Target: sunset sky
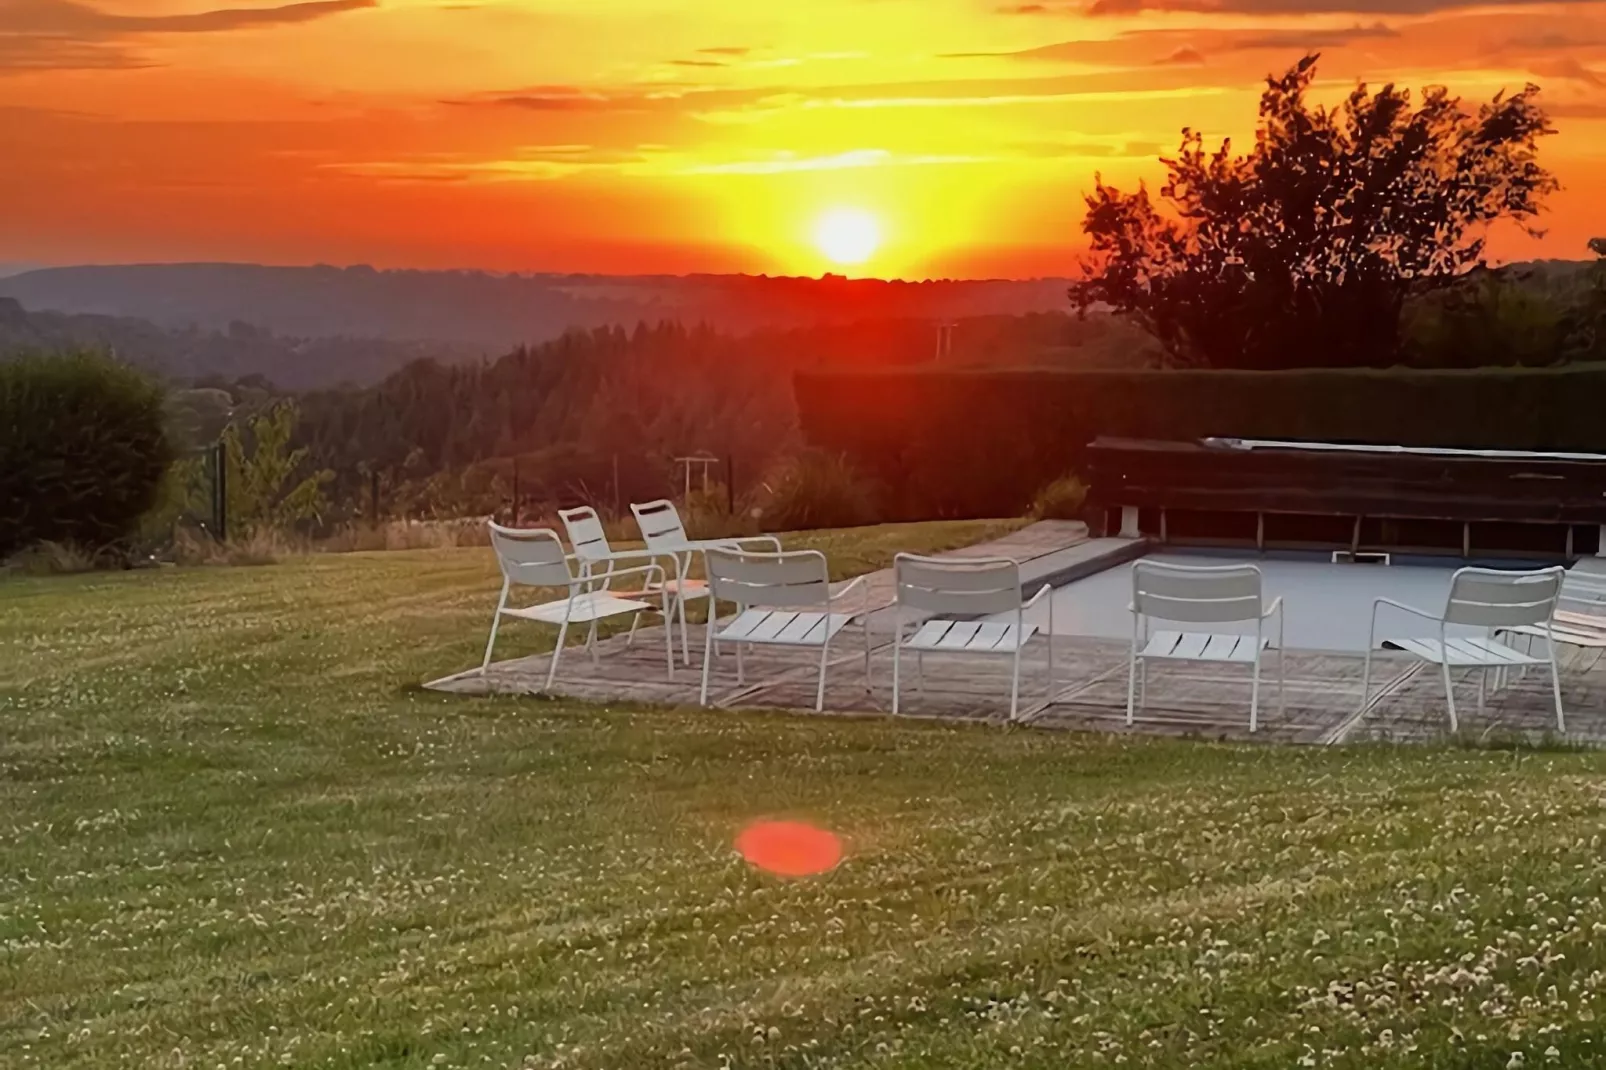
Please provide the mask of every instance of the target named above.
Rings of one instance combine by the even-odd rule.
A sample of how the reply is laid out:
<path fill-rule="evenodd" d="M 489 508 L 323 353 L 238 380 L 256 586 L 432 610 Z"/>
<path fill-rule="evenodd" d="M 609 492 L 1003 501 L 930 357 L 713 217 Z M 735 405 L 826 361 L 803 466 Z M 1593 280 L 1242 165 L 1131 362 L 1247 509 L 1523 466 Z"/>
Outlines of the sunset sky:
<path fill-rule="evenodd" d="M 1156 155 L 1174 148 L 1182 125 L 1245 139 L 1263 76 L 1319 48 L 1323 93 L 1336 99 L 1356 81 L 1446 84 L 1473 103 L 1536 80 L 1560 131 L 1541 153 L 1566 187 L 1552 200 L 1542 243 L 1506 235 L 1495 246 L 1503 256 L 1585 257 L 1585 241 L 1606 229 L 1606 2 L 1481 4 L 1464 0 L 732 0 L 322 0 L 285 5 L 250 0 L 0 0 L 0 264 L 215 260 L 633 273 L 719 271 L 817 274 L 835 267 L 817 237 L 821 220 L 873 220 L 881 245 L 850 273 L 913 277 L 1066 275 L 1077 261 L 1081 196 L 1098 170 L 1119 186 L 1161 174 Z"/>

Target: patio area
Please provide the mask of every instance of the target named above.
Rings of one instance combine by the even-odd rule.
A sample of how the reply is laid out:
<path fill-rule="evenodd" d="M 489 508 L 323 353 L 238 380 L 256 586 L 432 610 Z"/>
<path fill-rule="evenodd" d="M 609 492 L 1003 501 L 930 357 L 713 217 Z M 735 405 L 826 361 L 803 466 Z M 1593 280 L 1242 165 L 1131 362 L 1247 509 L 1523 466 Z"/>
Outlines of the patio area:
<path fill-rule="evenodd" d="M 1312 744 L 1434 739 L 1447 733 L 1444 692 L 1435 666 L 1380 651 L 1371 662 L 1373 704 L 1361 714 L 1363 657 L 1354 652 L 1301 649 L 1295 643 L 1286 654 L 1286 708 L 1278 711 L 1274 686 L 1280 654 L 1269 654 L 1264 669 L 1259 732 L 1248 732 L 1249 672 L 1245 665 L 1181 663 L 1150 667 L 1146 705 L 1131 728 L 1125 724 L 1128 641 L 1085 634 L 1056 634 L 1054 641 L 1054 687 L 1048 691 L 1047 643 L 1035 638 L 1022 657 L 1020 723 L 1045 728 Z M 701 677 L 702 625 L 691 627 L 692 666 L 677 663 L 674 681 L 666 680 L 662 631 L 643 625 L 629 646 L 621 635 L 599 642 L 596 662 L 575 645 L 565 653 L 552 691 L 559 696 L 590 701 L 696 705 Z M 950 552 L 949 557 L 1010 556 L 1021 564 L 1022 587 L 1029 596 L 1045 582 L 1058 588 L 1093 575 L 1107 583 L 1152 547 L 1142 539 L 1089 539 L 1082 524 L 1046 520 L 994 541 Z M 905 654 L 906 683 L 900 716 L 1003 723 L 1007 721 L 1010 668 L 1006 658 L 926 654 L 923 691 L 913 686 L 913 658 Z M 734 652 L 727 650 L 716 663 L 710 690 L 710 717 L 722 709 L 771 709 L 813 713 L 819 655 L 808 650 L 754 646 L 745 655 L 745 683 L 737 683 Z M 893 617 L 885 608 L 868 617 L 871 688 L 865 688 L 864 627 L 855 622 L 832 645 L 823 716 L 890 716 Z M 1462 734 L 1473 739 L 1541 738 L 1555 734 L 1547 671 L 1533 672 L 1490 694 L 1482 711 L 1477 711 L 1475 678 L 1463 669 L 1456 676 Z M 1558 647 L 1569 741 L 1606 745 L 1606 668 L 1597 669 L 1602 651 Z M 540 694 L 550 662 L 545 654 L 494 662 L 483 676 L 476 668 L 427 683 L 430 689 L 465 694 Z M 871 605 L 888 605 L 893 593 L 892 572 L 885 570 L 870 575 Z M 522 630 L 509 628 L 507 646 L 514 647 Z"/>

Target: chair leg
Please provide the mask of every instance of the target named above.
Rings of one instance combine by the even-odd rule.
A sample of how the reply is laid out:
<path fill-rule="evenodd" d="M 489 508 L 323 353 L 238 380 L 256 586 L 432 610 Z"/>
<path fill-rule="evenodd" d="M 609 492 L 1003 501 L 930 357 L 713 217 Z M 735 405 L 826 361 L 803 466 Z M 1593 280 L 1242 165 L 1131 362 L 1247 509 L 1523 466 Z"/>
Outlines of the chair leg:
<path fill-rule="evenodd" d="M 584 645 L 589 649 L 594 647 L 597 637 L 600 618 L 594 617 L 590 623 L 586 640 Z"/>
<path fill-rule="evenodd" d="M 545 691 L 550 692 L 553 685 L 561 653 L 565 643 L 569 622 L 566 618 L 562 623 L 553 652 L 545 687 Z"/>
<path fill-rule="evenodd" d="M 1250 733 L 1258 732 L 1258 701 L 1260 681 L 1261 659 L 1261 652 L 1257 649 L 1252 671 L 1251 705 L 1250 712 Z"/>
<path fill-rule="evenodd" d="M 674 676 L 674 642 L 666 619 L 666 631 L 665 631 L 667 679 L 673 682 Z M 634 619 L 639 620 L 639 612 Z M 634 632 L 634 622 L 632 628 L 632 637 Z"/>
<path fill-rule="evenodd" d="M 822 644 L 819 668 L 819 673 L 815 711 L 822 712 L 824 699 L 829 647 L 829 636 Z"/>
<path fill-rule="evenodd" d="M 873 694 L 873 684 L 871 672 L 871 642 L 868 613 L 863 619 L 864 639 L 864 654 L 865 688 L 867 694 Z"/>
<path fill-rule="evenodd" d="M 923 650 L 917 650 L 916 654 L 917 662 L 917 690 L 923 698 L 925 693 L 923 662 Z"/>
<path fill-rule="evenodd" d="M 1550 666 L 1552 678 L 1552 687 L 1556 708 L 1556 720 L 1558 733 L 1565 735 L 1566 730 L 1563 710 L 1562 697 L 1559 682 L 1559 671 L 1555 657 L 1554 642 L 1547 639 Z"/>
<path fill-rule="evenodd" d="M 1009 718 L 1011 722 L 1016 720 L 1018 708 L 1018 698 L 1020 671 L 1021 647 L 1025 644 L 1017 643 L 1012 660 L 1012 677 Z"/>
<path fill-rule="evenodd" d="M 745 644 L 738 640 L 736 644 L 737 679 L 738 685 L 745 685 L 744 650 Z"/>
<path fill-rule="evenodd" d="M 901 677 L 901 628 L 895 631 L 893 642 L 893 667 L 892 690 L 892 701 L 891 712 L 896 716 L 899 712 Z"/>
<path fill-rule="evenodd" d="M 708 696 L 710 673 L 713 661 L 713 629 L 711 619 L 709 626 L 705 631 L 705 646 L 700 693 L 699 698 L 699 705 L 704 707 L 708 706 Z M 670 652 L 671 661 L 673 657 L 673 646 L 671 641 Z"/>
<path fill-rule="evenodd" d="M 1363 660 L 1363 690 L 1362 701 L 1358 712 L 1364 714 L 1370 706 L 1370 677 L 1373 654 L 1372 644 L 1369 637 L 1369 644 Z"/>
<path fill-rule="evenodd" d="M 493 622 L 486 647 L 481 669 L 482 677 L 487 671 L 489 666 L 502 612 L 500 604 L 493 618 Z"/>
<path fill-rule="evenodd" d="M 1444 657 L 1441 661 L 1442 676 L 1446 691 L 1449 722 L 1452 734 L 1459 733 L 1459 728 L 1453 693 L 1453 685 L 1447 657 Z M 1445 653 L 1441 645 L 1441 656 Z"/>
<path fill-rule="evenodd" d="M 1488 681 L 1489 668 L 1486 664 L 1478 670 L 1478 701 L 1477 710 L 1479 717 L 1483 715 L 1485 709 L 1487 685 Z"/>
<path fill-rule="evenodd" d="M 690 661 L 687 634 L 686 600 L 683 592 L 677 592 L 676 597 L 680 626 L 683 663 L 689 665 Z"/>
<path fill-rule="evenodd" d="M 1126 723 L 1129 728 L 1134 722 L 1136 694 L 1137 672 L 1137 651 L 1135 638 L 1129 654 L 1129 676 L 1128 697 L 1126 715 Z"/>
<path fill-rule="evenodd" d="M 639 624 L 641 613 L 637 612 L 632 617 L 632 623 L 631 628 L 628 634 L 626 644 L 628 650 L 633 644 L 633 640 Z M 668 621 L 666 619 L 666 629 L 668 625 Z"/>

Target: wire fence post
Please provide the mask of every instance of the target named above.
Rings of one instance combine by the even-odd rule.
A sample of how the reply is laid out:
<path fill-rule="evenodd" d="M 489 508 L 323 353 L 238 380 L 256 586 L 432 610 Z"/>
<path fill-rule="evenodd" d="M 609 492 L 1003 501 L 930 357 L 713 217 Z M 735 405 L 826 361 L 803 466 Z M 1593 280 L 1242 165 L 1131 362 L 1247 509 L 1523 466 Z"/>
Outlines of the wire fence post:
<path fill-rule="evenodd" d="M 218 542 L 226 542 L 228 525 L 227 506 L 227 446 L 225 440 L 221 439 L 212 447 L 212 467 L 213 471 L 212 490 L 213 494 L 212 509 L 212 516 L 214 536 Z"/>
<path fill-rule="evenodd" d="M 520 520 L 520 500 L 519 467 L 518 457 L 514 456 L 512 463 L 512 518 L 511 523 L 514 528 L 518 527 Z"/>

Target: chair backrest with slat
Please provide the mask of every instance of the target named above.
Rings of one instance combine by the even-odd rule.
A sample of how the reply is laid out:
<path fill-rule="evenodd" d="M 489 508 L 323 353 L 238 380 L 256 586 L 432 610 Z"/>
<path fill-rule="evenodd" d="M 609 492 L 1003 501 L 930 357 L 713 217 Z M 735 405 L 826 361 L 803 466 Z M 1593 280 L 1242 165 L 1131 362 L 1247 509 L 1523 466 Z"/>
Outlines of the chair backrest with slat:
<path fill-rule="evenodd" d="M 826 558 L 820 551 L 808 550 L 762 553 L 723 548 L 710 548 L 707 553 L 709 583 L 714 598 L 734 603 L 743 609 L 756 606 L 768 608 L 829 607 L 830 587 Z"/>
<path fill-rule="evenodd" d="M 550 529 L 520 529 L 510 528 L 491 522 L 489 526 L 491 542 L 503 574 L 510 583 L 538 587 L 568 587 L 574 578 L 561 541 L 556 532 Z"/>
<path fill-rule="evenodd" d="M 659 552 L 683 549 L 689 541 L 684 525 L 673 502 L 662 499 L 644 504 L 632 504 L 631 508 L 648 549 Z"/>
<path fill-rule="evenodd" d="M 575 508 L 559 511 L 559 517 L 563 523 L 575 556 L 584 561 L 605 560 L 613 553 L 598 512 L 588 505 Z"/>
<path fill-rule="evenodd" d="M 1133 564 L 1133 606 L 1140 614 L 1166 621 L 1188 623 L 1224 623 L 1258 619 L 1263 612 L 1261 570 L 1255 565 L 1195 566 L 1141 560 Z"/>
<path fill-rule="evenodd" d="M 1540 570 L 1516 571 L 1469 567 L 1457 570 L 1453 577 L 1444 617 L 1445 623 L 1487 627 L 1522 626 L 1548 623 L 1553 616 L 1565 576 L 1565 568 L 1556 566 Z"/>
<path fill-rule="evenodd" d="M 901 553 L 895 557 L 894 567 L 897 601 L 900 606 L 933 614 L 988 615 L 1022 609 L 1022 597 L 1018 562 L 1003 558 L 973 559 L 944 559 Z"/>

